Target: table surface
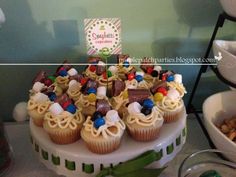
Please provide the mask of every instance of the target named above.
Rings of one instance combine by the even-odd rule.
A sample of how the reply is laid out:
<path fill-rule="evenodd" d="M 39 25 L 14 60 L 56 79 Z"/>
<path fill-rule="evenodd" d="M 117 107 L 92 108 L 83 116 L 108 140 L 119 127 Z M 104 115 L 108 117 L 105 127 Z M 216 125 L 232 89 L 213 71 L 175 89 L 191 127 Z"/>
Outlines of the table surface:
<path fill-rule="evenodd" d="M 13 164 L 9 171 L 5 176 L 8 177 L 60 177 L 56 173 L 52 171 L 47 169 L 43 164 L 39 162 L 31 146 L 29 135 L 29 126 L 28 121 L 24 123 L 6 123 L 5 126 L 6 133 L 13 150 L 14 163 Z M 190 114 L 187 120 L 187 127 L 188 131 L 186 143 L 181 151 L 171 162 L 167 164 L 168 166 L 160 176 L 161 177 L 177 177 L 179 167 L 184 158 L 188 155 L 194 152 L 205 149 L 209 149 L 210 147 L 207 140 L 202 131 L 194 115 Z"/>

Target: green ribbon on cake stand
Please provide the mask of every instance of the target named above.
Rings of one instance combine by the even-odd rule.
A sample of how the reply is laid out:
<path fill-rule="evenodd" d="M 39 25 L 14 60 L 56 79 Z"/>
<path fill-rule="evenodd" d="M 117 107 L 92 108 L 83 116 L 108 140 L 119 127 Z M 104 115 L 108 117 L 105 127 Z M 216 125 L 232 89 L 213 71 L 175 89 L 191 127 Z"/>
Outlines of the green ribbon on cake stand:
<path fill-rule="evenodd" d="M 158 169 L 151 169 L 143 168 L 146 166 L 150 164 L 155 161 L 160 159 L 159 152 L 157 152 L 154 150 L 150 150 L 135 158 L 131 160 L 125 162 L 121 164 L 117 165 L 113 167 L 104 168 L 100 173 L 95 176 L 98 177 L 104 177 L 108 176 L 121 177 L 156 177 L 160 175 L 161 173 L 166 167 L 165 167 Z"/>

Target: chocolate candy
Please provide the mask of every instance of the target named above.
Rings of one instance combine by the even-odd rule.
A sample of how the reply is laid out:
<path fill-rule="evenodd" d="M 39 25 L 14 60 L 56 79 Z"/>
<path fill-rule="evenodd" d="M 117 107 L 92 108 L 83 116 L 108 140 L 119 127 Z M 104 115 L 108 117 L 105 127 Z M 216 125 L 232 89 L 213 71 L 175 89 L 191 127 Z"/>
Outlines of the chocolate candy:
<path fill-rule="evenodd" d="M 161 92 L 156 92 L 158 93 L 155 93 L 154 97 L 154 101 L 159 102 L 160 100 L 161 102 L 164 96 Z"/>
<path fill-rule="evenodd" d="M 112 77 L 112 72 L 108 70 L 107 73 L 108 78 L 111 77 Z"/>
<path fill-rule="evenodd" d="M 145 99 L 143 102 L 143 107 L 148 109 L 152 109 L 154 106 L 154 104 L 152 100 L 150 99 Z"/>
<path fill-rule="evenodd" d="M 145 57 L 141 63 L 140 67 L 144 72 L 148 72 L 147 71 L 148 68 L 152 68 L 153 70 L 154 66 L 153 67 L 152 63 L 149 59 Z"/>
<path fill-rule="evenodd" d="M 88 96 L 88 101 L 91 102 L 95 102 L 96 100 L 96 94 L 92 93 L 91 92 Z"/>
<path fill-rule="evenodd" d="M 153 67 L 147 67 L 147 68 L 146 72 L 151 75 L 151 74 L 153 71 Z"/>
<path fill-rule="evenodd" d="M 130 65 L 128 61 L 124 61 L 123 63 L 123 67 L 124 67 L 128 68 Z"/>
<path fill-rule="evenodd" d="M 173 75 L 169 75 L 166 80 L 169 82 L 174 81 L 174 76 Z"/>
<path fill-rule="evenodd" d="M 142 106 L 137 102 L 132 102 L 134 103 L 130 103 L 128 106 L 128 110 L 129 114 L 136 114 L 141 112 Z"/>
<path fill-rule="evenodd" d="M 91 87 L 92 88 L 88 88 L 87 93 L 89 94 L 93 93 L 96 94 L 96 92 L 97 92 L 95 88 Z"/>
<path fill-rule="evenodd" d="M 158 88 L 162 87 L 166 88 L 167 87 L 167 83 L 164 81 L 158 81 L 154 83 L 153 86 L 152 88 L 151 86 L 150 92 L 151 90 L 152 94 L 155 94 L 157 92 Z"/>
<path fill-rule="evenodd" d="M 72 104 L 71 104 L 67 106 L 66 111 L 70 112 L 71 114 L 75 114 L 76 112 L 76 106 Z"/>
<path fill-rule="evenodd" d="M 111 106 L 110 106 L 108 101 L 104 99 L 100 99 L 98 100 L 97 101 L 96 106 L 96 110 L 100 112 L 104 117 L 108 111 L 111 110 Z"/>
<path fill-rule="evenodd" d="M 68 72 L 69 76 L 74 76 L 78 74 L 77 70 L 73 68 L 69 69 Z"/>
<path fill-rule="evenodd" d="M 141 113 L 145 114 L 143 115 L 147 115 L 151 114 L 152 110 L 152 109 L 147 108 L 143 107 L 141 110 Z"/>
<path fill-rule="evenodd" d="M 95 65 L 91 65 L 90 67 L 89 65 L 89 69 L 91 72 L 95 72 L 96 70 L 96 66 Z"/>
<path fill-rule="evenodd" d="M 97 89 L 98 86 L 98 82 L 94 80 L 90 79 L 87 81 L 86 88 L 87 91 L 89 88 L 93 88 Z"/>
<path fill-rule="evenodd" d="M 136 75 L 135 79 L 139 82 L 141 82 L 143 80 L 143 76 L 140 75 Z"/>
<path fill-rule="evenodd" d="M 103 125 L 105 124 L 105 120 L 102 116 L 101 118 L 97 118 L 94 122 L 94 124 L 93 124 L 96 129 L 97 129 Z"/>
<path fill-rule="evenodd" d="M 158 88 L 158 92 L 162 93 L 165 97 L 166 96 L 168 92 L 167 93 L 167 89 L 163 87 L 159 87 L 161 88 Z"/>
<path fill-rule="evenodd" d="M 61 104 L 55 103 L 54 103 L 49 107 L 49 111 L 54 115 L 58 115 L 60 114 L 64 111 L 63 108 L 59 105 Z"/>
<path fill-rule="evenodd" d="M 40 92 L 45 86 L 43 83 L 39 82 L 35 82 L 32 88 L 32 90 L 36 92 Z"/>
<path fill-rule="evenodd" d="M 65 92 L 64 94 L 60 96 L 55 99 L 55 102 L 60 103 L 58 104 L 63 105 L 64 102 L 71 101 L 71 100 Z"/>
<path fill-rule="evenodd" d="M 129 74 L 128 75 L 128 80 L 130 81 L 134 79 L 135 78 L 135 74 L 131 73 Z"/>
<path fill-rule="evenodd" d="M 114 80 L 112 83 L 112 96 L 115 96 L 113 97 L 120 95 L 120 94 L 125 88 L 125 83 L 122 81 L 118 80 Z"/>
<path fill-rule="evenodd" d="M 115 110 L 111 110 L 107 112 L 106 115 L 106 120 L 111 121 L 109 122 L 115 123 L 119 121 L 120 119 L 120 118 L 117 111 Z"/>
<path fill-rule="evenodd" d="M 158 71 L 154 70 L 153 69 L 151 73 L 152 77 L 158 77 Z"/>
<path fill-rule="evenodd" d="M 106 96 L 106 92 L 107 88 L 105 86 L 101 86 L 97 88 L 97 96 L 101 97 L 105 97 Z"/>
<path fill-rule="evenodd" d="M 48 92 L 48 96 L 50 100 L 50 101 L 54 101 L 57 97 L 55 93 L 54 92 L 50 92 L 49 94 Z"/>
<path fill-rule="evenodd" d="M 44 82 L 45 85 L 49 87 L 49 86 L 53 84 L 52 80 L 50 79 L 46 79 Z"/>
<path fill-rule="evenodd" d="M 139 103 L 143 102 L 143 100 L 148 98 L 150 95 L 150 93 L 148 89 L 128 89 L 128 93 L 129 103 L 135 102 L 139 102 Z"/>
<path fill-rule="evenodd" d="M 60 70 L 58 74 L 63 77 L 67 76 L 67 74 L 68 74 L 66 70 Z"/>
<path fill-rule="evenodd" d="M 40 71 L 36 76 L 33 81 L 33 83 L 38 82 L 44 83 L 44 82 L 47 77 L 47 75 L 45 71 Z"/>
<path fill-rule="evenodd" d="M 43 93 L 39 92 L 35 94 L 32 98 L 35 102 L 40 103 L 42 103 L 48 100 L 48 96 Z"/>
<path fill-rule="evenodd" d="M 98 111 L 97 112 L 96 110 L 91 118 L 92 121 L 94 121 L 99 118 L 102 118 L 103 115 Z"/>

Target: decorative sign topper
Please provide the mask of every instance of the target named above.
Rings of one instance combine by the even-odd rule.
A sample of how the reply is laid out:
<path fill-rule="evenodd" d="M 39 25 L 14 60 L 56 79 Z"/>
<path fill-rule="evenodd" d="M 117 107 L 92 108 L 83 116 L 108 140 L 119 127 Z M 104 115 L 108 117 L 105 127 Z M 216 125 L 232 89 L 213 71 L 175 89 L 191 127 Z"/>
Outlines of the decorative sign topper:
<path fill-rule="evenodd" d="M 121 46 L 121 23 L 120 19 L 116 18 L 102 18 L 98 19 L 86 19 L 84 20 L 86 39 L 88 52 L 88 55 L 98 54 L 105 50 L 109 53 L 112 54 L 121 54 L 122 49 Z"/>

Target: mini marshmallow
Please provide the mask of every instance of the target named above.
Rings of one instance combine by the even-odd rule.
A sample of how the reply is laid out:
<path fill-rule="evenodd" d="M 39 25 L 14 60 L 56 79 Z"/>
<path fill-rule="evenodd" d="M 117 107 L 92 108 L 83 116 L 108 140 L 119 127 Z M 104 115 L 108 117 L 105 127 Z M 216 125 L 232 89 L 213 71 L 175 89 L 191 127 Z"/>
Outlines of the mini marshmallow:
<path fill-rule="evenodd" d="M 99 61 L 97 65 L 104 66 L 106 65 L 103 61 Z"/>
<path fill-rule="evenodd" d="M 158 65 L 156 66 L 155 66 L 153 70 L 159 71 L 157 72 L 159 73 L 162 69 L 162 67 Z"/>
<path fill-rule="evenodd" d="M 35 82 L 32 88 L 32 90 L 36 92 L 40 92 L 45 86 L 43 83 L 39 82 Z"/>
<path fill-rule="evenodd" d="M 113 76 L 114 75 L 117 73 L 118 69 L 118 68 L 114 66 L 111 66 L 107 69 L 112 72 Z"/>
<path fill-rule="evenodd" d="M 142 75 L 140 76 L 144 77 L 144 72 L 140 71 L 138 71 L 137 70 L 136 75 Z"/>
<path fill-rule="evenodd" d="M 105 86 L 101 86 L 97 88 L 97 96 L 104 97 L 106 96 L 106 92 L 107 90 Z"/>
<path fill-rule="evenodd" d="M 69 85 L 69 89 L 70 88 L 74 85 L 78 83 L 76 80 L 71 80 L 68 85 Z"/>
<path fill-rule="evenodd" d="M 173 100 L 175 100 L 179 98 L 180 98 L 180 94 L 176 89 L 170 88 L 172 89 L 168 90 L 167 97 Z"/>
<path fill-rule="evenodd" d="M 120 118 L 117 111 L 115 110 L 111 110 L 107 112 L 106 115 L 106 119 L 111 122 L 114 123 L 118 122 L 120 119 Z"/>
<path fill-rule="evenodd" d="M 35 102 L 40 103 L 42 103 L 49 100 L 47 95 L 44 94 L 40 92 L 39 92 L 35 94 L 32 98 Z"/>
<path fill-rule="evenodd" d="M 68 76 L 73 76 L 78 74 L 77 70 L 73 68 L 72 68 L 66 72 L 70 75 Z"/>
<path fill-rule="evenodd" d="M 129 114 L 133 114 L 140 113 L 142 108 L 142 106 L 137 102 L 132 102 L 134 103 L 129 104 L 128 109 Z"/>
<path fill-rule="evenodd" d="M 128 61 L 130 63 L 132 63 L 132 58 L 129 57 L 125 60 Z"/>
<path fill-rule="evenodd" d="M 180 74 L 175 74 L 174 77 L 174 81 L 178 83 L 182 83 L 182 75 Z"/>
<path fill-rule="evenodd" d="M 54 115 L 58 115 L 61 114 L 64 110 L 63 109 L 59 103 L 54 103 L 49 107 L 49 111 Z"/>

